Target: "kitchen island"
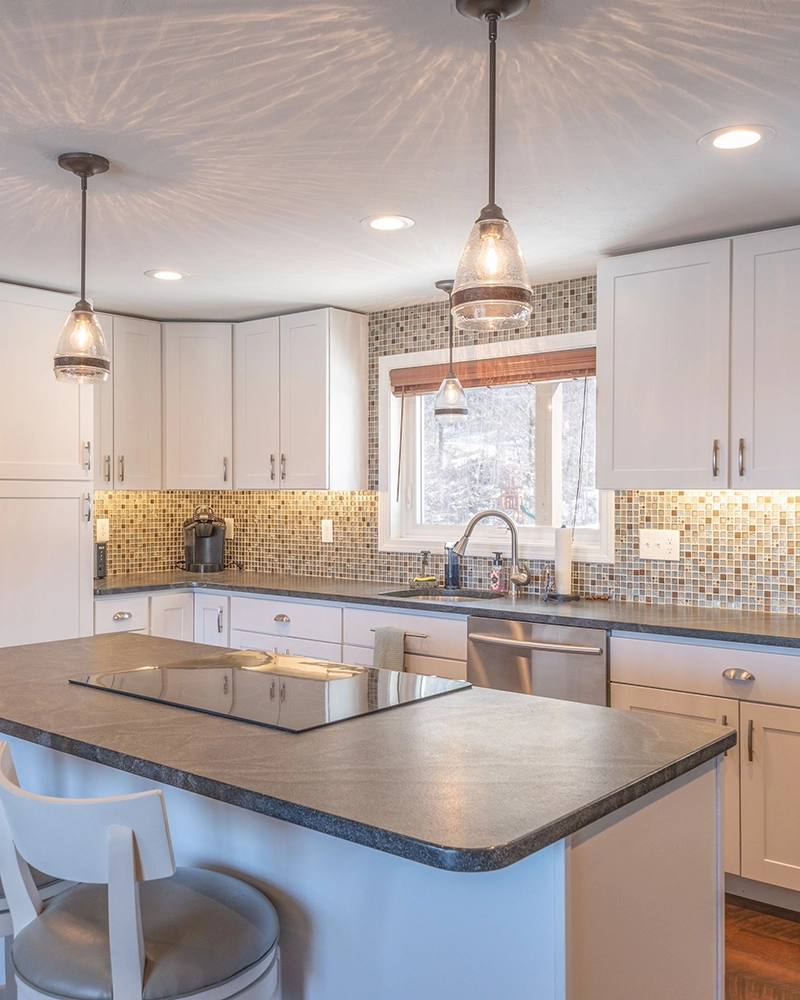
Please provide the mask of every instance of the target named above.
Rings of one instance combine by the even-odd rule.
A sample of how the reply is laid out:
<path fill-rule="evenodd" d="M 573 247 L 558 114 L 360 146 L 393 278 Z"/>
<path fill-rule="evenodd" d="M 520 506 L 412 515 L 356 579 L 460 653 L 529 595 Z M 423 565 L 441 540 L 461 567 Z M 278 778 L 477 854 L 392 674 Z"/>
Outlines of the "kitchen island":
<path fill-rule="evenodd" d="M 285 1000 L 432 998 L 578 1000 L 647 996 L 653 1000 L 716 998 L 721 969 L 718 756 L 735 743 L 735 733 L 718 727 L 474 688 L 296 735 L 71 685 L 67 678 L 158 663 L 164 665 L 211 652 L 210 647 L 123 633 L 0 650 L 0 731 L 11 737 L 23 784 L 47 794 L 89 796 L 161 787 L 165 793 L 178 863 L 201 864 L 242 873 L 269 892 L 281 915 Z"/>

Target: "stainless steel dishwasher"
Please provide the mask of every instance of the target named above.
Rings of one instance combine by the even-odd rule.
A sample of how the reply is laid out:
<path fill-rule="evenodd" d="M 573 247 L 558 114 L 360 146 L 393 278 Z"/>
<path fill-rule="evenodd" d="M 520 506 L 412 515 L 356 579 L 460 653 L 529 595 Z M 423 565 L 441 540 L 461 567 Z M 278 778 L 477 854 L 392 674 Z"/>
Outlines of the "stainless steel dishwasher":
<path fill-rule="evenodd" d="M 468 638 L 467 679 L 478 686 L 590 704 L 608 705 L 607 636 L 605 630 L 573 626 L 551 625 L 471 616 L 468 620 Z"/>

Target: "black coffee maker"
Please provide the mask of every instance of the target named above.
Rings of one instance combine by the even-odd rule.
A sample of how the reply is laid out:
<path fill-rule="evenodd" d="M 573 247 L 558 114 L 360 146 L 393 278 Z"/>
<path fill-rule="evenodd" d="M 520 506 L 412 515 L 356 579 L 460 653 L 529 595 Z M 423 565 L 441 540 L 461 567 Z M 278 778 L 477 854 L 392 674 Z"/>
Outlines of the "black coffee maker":
<path fill-rule="evenodd" d="M 196 507 L 192 518 L 186 520 L 183 525 L 184 535 L 185 565 L 187 570 L 193 572 L 218 572 L 223 570 L 224 564 L 225 520 L 215 516 L 213 509 L 207 505 L 201 505 Z"/>

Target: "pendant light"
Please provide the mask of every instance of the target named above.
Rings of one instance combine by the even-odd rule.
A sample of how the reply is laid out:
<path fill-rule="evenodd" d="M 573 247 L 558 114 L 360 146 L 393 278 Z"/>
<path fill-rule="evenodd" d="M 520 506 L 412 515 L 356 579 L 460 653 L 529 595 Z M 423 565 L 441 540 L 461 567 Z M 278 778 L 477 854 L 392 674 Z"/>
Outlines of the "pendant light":
<path fill-rule="evenodd" d="M 496 46 L 498 21 L 519 14 L 528 7 L 529 0 L 456 0 L 456 8 L 463 16 L 488 22 L 489 32 L 489 149 L 488 202 L 481 212 L 462 252 L 457 269 L 452 299 L 455 324 L 460 329 L 484 332 L 494 332 L 521 328 L 527 325 L 531 312 L 532 292 L 521 248 L 505 216 L 495 201 L 496 95 Z"/>
<path fill-rule="evenodd" d="M 65 322 L 59 337 L 54 358 L 54 373 L 58 381 L 78 383 L 93 383 L 107 381 L 110 370 L 110 358 L 102 328 L 92 307 L 86 299 L 86 228 L 87 182 L 88 177 L 107 171 L 109 167 L 109 160 L 96 154 L 79 152 L 61 154 L 58 159 L 59 166 L 81 177 L 82 204 L 81 227 L 81 285 L 80 298 Z"/>
<path fill-rule="evenodd" d="M 449 279 L 436 282 L 436 288 L 447 293 L 450 301 L 449 320 L 449 369 L 437 393 L 435 401 L 434 415 L 438 418 L 448 418 L 465 417 L 468 413 L 468 409 L 466 397 L 464 390 L 454 371 L 453 364 L 453 342 L 454 338 L 452 304 L 452 292 L 454 284 L 453 280 Z"/>

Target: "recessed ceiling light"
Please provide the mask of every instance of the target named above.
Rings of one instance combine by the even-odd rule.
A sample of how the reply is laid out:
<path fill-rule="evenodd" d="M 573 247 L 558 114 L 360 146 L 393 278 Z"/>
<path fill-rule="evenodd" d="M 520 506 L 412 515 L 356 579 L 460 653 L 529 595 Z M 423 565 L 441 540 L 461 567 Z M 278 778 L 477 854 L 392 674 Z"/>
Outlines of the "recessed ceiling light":
<path fill-rule="evenodd" d="M 145 275 L 159 280 L 168 281 L 174 281 L 189 277 L 189 274 L 169 269 L 152 269 L 144 272 Z"/>
<path fill-rule="evenodd" d="M 361 220 L 361 224 L 370 228 L 383 231 L 390 231 L 411 228 L 414 224 L 414 220 L 408 217 L 396 215 L 383 215 L 368 217 Z"/>
<path fill-rule="evenodd" d="M 774 138 L 776 133 L 774 128 L 764 125 L 736 125 L 714 130 L 701 137 L 698 141 L 699 145 L 724 150 L 742 149 L 764 144 Z"/>

